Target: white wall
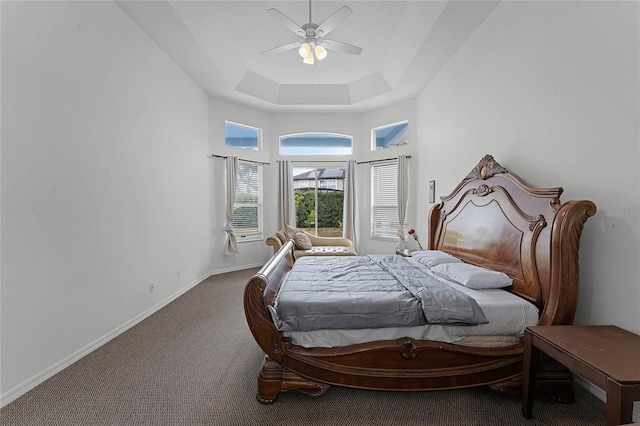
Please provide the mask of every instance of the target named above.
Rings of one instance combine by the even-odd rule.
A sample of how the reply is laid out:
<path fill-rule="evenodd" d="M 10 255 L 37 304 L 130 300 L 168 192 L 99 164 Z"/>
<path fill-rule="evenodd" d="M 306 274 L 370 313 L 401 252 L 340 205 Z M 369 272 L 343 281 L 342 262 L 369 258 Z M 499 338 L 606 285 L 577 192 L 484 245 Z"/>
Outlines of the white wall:
<path fill-rule="evenodd" d="M 419 182 L 437 179 L 437 196 L 445 195 L 487 152 L 531 183 L 540 186 L 564 186 L 563 200 L 590 199 L 598 205 L 598 214 L 586 222 L 580 248 L 580 296 L 576 318 L 577 324 L 614 324 L 640 334 L 640 231 L 639 30 L 639 2 L 502 2 L 418 98 Z M 428 207 L 426 194 L 419 192 L 418 210 L 423 211 Z"/>
<path fill-rule="evenodd" d="M 271 142 L 272 137 L 270 131 L 270 115 L 254 109 L 217 99 L 209 99 L 209 142 L 211 154 L 224 156 L 233 155 L 241 159 L 263 162 L 270 162 Z M 209 160 L 211 164 L 211 199 L 210 208 L 212 220 L 211 235 L 213 247 L 211 256 L 213 271 L 226 271 L 261 265 L 273 254 L 271 247 L 264 244 L 264 239 L 249 241 L 238 240 L 240 254 L 228 256 L 224 254 L 226 236 L 224 225 L 226 208 L 225 181 L 225 159 L 215 158 Z M 263 137 L 263 144 L 259 151 L 230 147 L 225 146 L 225 120 L 262 129 Z M 271 219 L 275 220 L 275 200 L 273 188 L 268 178 L 273 169 L 278 169 L 274 163 L 263 167 L 264 179 L 264 203 L 263 210 L 265 223 L 269 223 Z M 273 231 L 267 228 L 264 238 Z"/>
<path fill-rule="evenodd" d="M 1 396 L 4 404 L 128 326 L 163 303 L 206 277 L 211 270 L 210 211 L 208 141 L 208 98 L 113 2 L 2 2 L 2 200 Z M 148 291 L 152 281 L 156 291 Z"/>

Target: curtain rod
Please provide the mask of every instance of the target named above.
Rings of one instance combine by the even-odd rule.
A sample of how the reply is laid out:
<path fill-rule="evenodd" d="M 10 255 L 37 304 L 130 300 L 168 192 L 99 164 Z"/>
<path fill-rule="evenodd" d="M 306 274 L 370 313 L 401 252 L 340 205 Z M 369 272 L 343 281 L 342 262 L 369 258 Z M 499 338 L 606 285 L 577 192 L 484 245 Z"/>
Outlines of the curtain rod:
<path fill-rule="evenodd" d="M 374 160 L 358 162 L 355 164 L 367 164 L 385 161 L 388 161 L 397 159 L 397 157 L 393 158 L 390 158 Z M 413 157 L 411 155 L 408 155 L 405 157 L 409 159 Z"/>
<path fill-rule="evenodd" d="M 252 163 L 266 165 L 270 165 L 270 163 L 268 162 L 263 162 L 250 160 L 242 159 L 238 158 L 239 161 L 247 162 Z M 213 154 L 210 154 L 206 157 L 211 158 L 220 158 L 225 159 L 229 157 L 225 156 L 217 155 Z"/>
<path fill-rule="evenodd" d="M 341 162 L 347 160 L 291 160 L 292 163 L 298 162 L 313 163 L 332 163 Z M 356 164 L 367 164 L 385 161 L 395 160 L 397 157 L 392 158 L 388 158 L 375 160 L 356 162 Z M 271 164 L 268 162 L 264 162 L 242 159 L 239 158 L 240 161 L 258 164 L 267 165 Z M 220 158 L 225 159 L 228 157 L 214 154 L 209 154 L 207 158 Z M 413 157 L 410 155 L 405 156 L 409 159 Z"/>
<path fill-rule="evenodd" d="M 335 163 L 346 162 L 349 160 L 290 160 L 291 163 Z"/>

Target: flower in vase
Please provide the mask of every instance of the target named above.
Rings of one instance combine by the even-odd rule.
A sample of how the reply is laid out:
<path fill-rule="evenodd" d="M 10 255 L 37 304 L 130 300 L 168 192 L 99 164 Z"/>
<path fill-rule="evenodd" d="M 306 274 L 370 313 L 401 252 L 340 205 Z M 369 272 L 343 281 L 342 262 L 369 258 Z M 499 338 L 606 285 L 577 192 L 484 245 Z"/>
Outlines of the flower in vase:
<path fill-rule="evenodd" d="M 416 232 L 415 233 L 415 229 L 411 228 L 408 232 L 409 235 L 412 235 L 418 246 L 420 250 L 423 250 L 423 248 L 419 240 L 419 238 Z"/>

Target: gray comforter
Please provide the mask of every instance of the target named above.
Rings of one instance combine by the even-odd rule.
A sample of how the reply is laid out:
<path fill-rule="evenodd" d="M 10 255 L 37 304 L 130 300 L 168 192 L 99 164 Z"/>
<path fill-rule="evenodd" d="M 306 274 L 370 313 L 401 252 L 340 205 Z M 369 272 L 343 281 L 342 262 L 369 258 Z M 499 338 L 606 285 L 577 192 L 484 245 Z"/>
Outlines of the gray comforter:
<path fill-rule="evenodd" d="M 280 331 L 304 331 L 322 329 L 376 328 L 420 325 L 428 323 L 452 323 L 479 324 L 487 322 L 481 309 L 473 298 L 441 282 L 425 267 L 409 258 L 390 255 L 370 255 L 351 257 L 303 257 L 297 260 L 283 283 L 271 312 L 276 325 Z"/>

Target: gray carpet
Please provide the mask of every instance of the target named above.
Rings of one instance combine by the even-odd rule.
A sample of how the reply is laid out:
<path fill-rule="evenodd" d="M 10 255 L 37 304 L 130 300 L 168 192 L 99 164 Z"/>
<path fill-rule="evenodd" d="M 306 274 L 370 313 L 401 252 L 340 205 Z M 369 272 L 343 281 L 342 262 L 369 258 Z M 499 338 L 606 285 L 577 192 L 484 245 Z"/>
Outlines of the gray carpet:
<path fill-rule="evenodd" d="M 0 425 L 328 425 L 578 425 L 605 425 L 605 406 L 601 401 L 580 387 L 576 387 L 576 403 L 560 404 L 540 394 L 536 397 L 533 420 L 522 418 L 520 398 L 497 395 L 486 387 L 463 390 L 411 393 L 379 392 L 332 387 L 325 395 L 316 398 L 296 393 L 282 393 L 274 405 L 261 405 L 256 400 L 257 374 L 264 356 L 247 328 L 242 306 L 244 284 L 255 269 L 212 276 L 160 311 L 0 410 Z"/>

